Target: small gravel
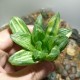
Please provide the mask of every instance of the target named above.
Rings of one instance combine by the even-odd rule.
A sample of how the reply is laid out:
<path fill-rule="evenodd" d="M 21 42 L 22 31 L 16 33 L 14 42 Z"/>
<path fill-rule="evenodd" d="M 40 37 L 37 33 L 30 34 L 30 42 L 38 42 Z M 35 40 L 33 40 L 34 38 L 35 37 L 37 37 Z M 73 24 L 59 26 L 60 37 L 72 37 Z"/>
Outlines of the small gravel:
<path fill-rule="evenodd" d="M 67 71 L 71 69 L 71 65 L 69 64 L 68 64 L 64 66 L 65 70 Z"/>
<path fill-rule="evenodd" d="M 56 75 L 57 75 L 55 71 L 53 72 L 48 75 L 48 80 L 58 80 L 56 79 Z"/>
<path fill-rule="evenodd" d="M 77 72 L 77 71 L 76 67 L 72 67 L 71 69 L 72 69 L 71 73 L 72 71 L 72 74 L 76 74 Z"/>
<path fill-rule="evenodd" d="M 77 67 L 77 64 L 76 63 L 72 61 L 71 63 L 70 63 L 72 67 Z"/>
<path fill-rule="evenodd" d="M 65 80 L 72 80 L 68 77 L 67 76 Z"/>
<path fill-rule="evenodd" d="M 63 70 L 61 74 L 62 78 L 65 79 L 68 75 L 67 71 L 65 70 Z"/>
<path fill-rule="evenodd" d="M 68 59 L 64 59 L 63 64 L 64 65 L 68 64 L 69 62 L 69 60 Z"/>
<path fill-rule="evenodd" d="M 77 59 L 80 60 L 80 52 L 77 56 Z"/>
<path fill-rule="evenodd" d="M 76 78 L 75 74 L 69 74 L 69 76 L 71 80 L 75 80 L 75 76 Z"/>
<path fill-rule="evenodd" d="M 71 60 L 73 59 L 73 57 L 67 54 L 66 55 L 66 59 Z"/>
<path fill-rule="evenodd" d="M 70 39 L 69 44 L 67 46 L 67 54 L 73 57 L 74 56 L 78 54 L 79 53 L 78 50 L 78 46 L 75 40 Z"/>
<path fill-rule="evenodd" d="M 80 72 L 79 70 L 76 74 L 76 78 L 80 78 Z"/>
<path fill-rule="evenodd" d="M 72 34 L 76 35 L 80 34 L 79 33 L 77 29 L 72 29 Z"/>

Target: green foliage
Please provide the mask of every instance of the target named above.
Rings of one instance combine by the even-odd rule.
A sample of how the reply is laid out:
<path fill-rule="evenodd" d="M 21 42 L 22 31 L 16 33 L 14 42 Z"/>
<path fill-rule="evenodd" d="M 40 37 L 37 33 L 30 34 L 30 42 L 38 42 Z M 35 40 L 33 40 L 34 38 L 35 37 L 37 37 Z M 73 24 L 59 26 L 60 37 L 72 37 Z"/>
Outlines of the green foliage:
<path fill-rule="evenodd" d="M 35 42 L 40 41 L 42 41 L 43 40 L 45 35 L 44 32 L 43 28 L 41 27 L 43 26 L 42 17 L 43 16 L 39 15 L 36 20 L 34 24 L 34 26 L 32 34 L 32 41 L 35 45 Z"/>
<path fill-rule="evenodd" d="M 55 45 L 52 49 L 50 53 L 47 55 L 46 56 L 46 60 L 51 61 L 55 60 L 58 56 L 60 52 L 59 48 L 57 48 L 59 47 Z"/>
<path fill-rule="evenodd" d="M 67 37 L 63 35 L 58 35 L 58 36 L 55 41 L 55 44 L 59 47 L 60 51 L 62 51 L 68 43 L 69 41 L 68 37 Z"/>
<path fill-rule="evenodd" d="M 20 32 L 26 33 L 30 33 L 30 32 L 27 26 L 22 19 L 21 19 L 17 17 L 13 17 L 10 21 L 9 23 L 10 27 L 10 29 L 11 29 L 13 33 Z"/>
<path fill-rule="evenodd" d="M 23 49 L 15 53 L 11 56 L 9 58 L 9 62 L 13 65 L 17 66 L 21 66 L 37 63 L 37 62 L 46 60 L 49 61 L 54 61 L 59 56 L 60 52 L 64 49 L 67 44 L 69 40 L 68 37 L 70 36 L 71 30 L 67 29 L 64 29 L 60 28 L 60 14 L 58 13 L 54 15 L 49 21 L 47 25 L 47 29 L 45 30 L 43 30 L 43 21 L 41 13 L 37 18 L 34 24 L 33 32 L 31 34 L 28 28 L 24 22 L 20 18 L 16 17 L 14 17 L 11 19 L 9 25 L 10 23 L 10 29 L 11 29 L 13 34 L 11 34 L 11 38 L 16 44 L 20 45 Z"/>
<path fill-rule="evenodd" d="M 61 28 L 60 27 L 58 34 L 61 34 L 65 36 L 70 37 L 71 33 L 72 35 L 72 30 L 71 29 Z"/>
<path fill-rule="evenodd" d="M 56 15 L 52 17 L 48 23 L 47 28 L 46 34 L 57 35 L 59 29 L 60 21 L 60 14 L 58 12 Z"/>
<path fill-rule="evenodd" d="M 33 59 L 39 61 L 37 60 L 41 61 L 45 60 L 46 56 L 47 55 L 49 54 L 44 51 L 35 50 L 33 53 Z"/>
<path fill-rule="evenodd" d="M 33 52 L 24 50 L 23 48 L 22 50 L 21 50 L 17 52 L 9 58 L 9 62 L 13 65 L 20 66 L 25 66 L 27 64 L 28 65 L 36 63 L 33 59 L 32 56 Z"/>
<path fill-rule="evenodd" d="M 23 33 L 17 32 L 11 35 L 11 39 L 16 43 L 21 46 L 25 49 L 33 51 L 34 49 L 34 47 L 31 43 L 31 35 L 26 33 Z"/>

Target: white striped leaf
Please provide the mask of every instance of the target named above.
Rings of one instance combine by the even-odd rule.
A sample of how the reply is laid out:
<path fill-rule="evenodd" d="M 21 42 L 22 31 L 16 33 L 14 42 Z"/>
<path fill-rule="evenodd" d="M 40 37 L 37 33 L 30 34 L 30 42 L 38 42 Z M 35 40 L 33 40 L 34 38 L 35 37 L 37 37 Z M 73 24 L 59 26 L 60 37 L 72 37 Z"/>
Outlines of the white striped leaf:
<path fill-rule="evenodd" d="M 56 14 L 52 17 L 48 23 L 46 33 L 47 34 L 57 35 L 59 29 L 60 21 L 60 14 L 58 13 Z"/>
<path fill-rule="evenodd" d="M 18 17 L 13 17 L 10 21 L 9 23 L 10 27 L 10 28 L 12 31 L 12 33 L 21 32 L 26 33 L 30 33 L 30 32 L 27 26 L 24 22 L 23 20 Z"/>
<path fill-rule="evenodd" d="M 21 33 L 17 32 L 17 33 L 11 35 L 11 39 L 17 44 L 28 50 L 34 51 L 32 50 L 34 50 L 34 46 L 31 44 L 31 35 L 26 33 Z"/>
<path fill-rule="evenodd" d="M 24 50 L 23 48 L 22 50 L 21 50 L 17 52 L 11 56 L 10 56 L 8 61 L 13 65 L 18 66 L 23 66 L 32 64 L 37 63 L 33 60 L 32 56 L 33 52 Z"/>

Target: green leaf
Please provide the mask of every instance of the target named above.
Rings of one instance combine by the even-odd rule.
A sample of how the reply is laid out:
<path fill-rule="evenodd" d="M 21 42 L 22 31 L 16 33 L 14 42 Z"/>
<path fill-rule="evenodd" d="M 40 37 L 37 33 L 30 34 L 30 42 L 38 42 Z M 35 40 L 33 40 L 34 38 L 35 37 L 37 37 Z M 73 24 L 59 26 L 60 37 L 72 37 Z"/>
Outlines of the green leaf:
<path fill-rule="evenodd" d="M 59 50 L 58 46 L 54 46 L 51 51 L 46 57 L 46 60 L 50 61 L 54 61 L 59 55 L 60 54 L 60 50 Z"/>
<path fill-rule="evenodd" d="M 11 56 L 10 56 L 8 60 L 12 65 L 19 66 L 23 66 L 32 64 L 37 63 L 33 60 L 32 56 L 33 52 L 24 50 L 23 49 L 17 52 Z"/>
<path fill-rule="evenodd" d="M 58 13 L 56 14 L 52 17 L 48 23 L 47 27 L 46 34 L 51 35 L 57 35 L 59 29 L 60 21 L 60 14 Z"/>
<path fill-rule="evenodd" d="M 18 17 L 13 17 L 10 21 L 9 23 L 10 27 L 10 28 L 12 31 L 12 33 L 21 32 L 25 33 L 29 33 L 30 35 L 30 32 L 27 26 L 24 22 L 23 20 Z"/>
<path fill-rule="evenodd" d="M 37 24 L 42 27 L 43 21 L 43 19 L 41 13 L 37 18 L 35 22 L 35 24 Z"/>
<path fill-rule="evenodd" d="M 59 34 L 66 36 L 69 38 L 71 36 L 72 32 L 72 30 L 70 29 L 64 28 L 60 28 L 59 30 Z"/>
<path fill-rule="evenodd" d="M 43 19 L 42 21 L 42 16 L 40 14 L 37 18 L 36 22 L 35 22 L 32 34 L 32 41 L 35 45 L 35 42 L 39 41 L 43 41 L 42 40 L 44 37 L 44 31 L 42 27 L 44 25 L 42 23 Z"/>
<path fill-rule="evenodd" d="M 11 35 L 11 39 L 17 44 L 28 50 L 34 51 L 32 50 L 34 50 L 34 46 L 31 44 L 31 35 L 26 33 L 21 33 L 17 32 L 17 33 Z"/>
<path fill-rule="evenodd" d="M 35 44 L 35 47 L 36 49 L 41 51 L 42 49 L 42 42 L 41 41 L 37 41 Z"/>
<path fill-rule="evenodd" d="M 44 51 L 35 50 L 33 53 L 33 58 L 36 62 L 37 59 L 37 61 L 41 61 L 45 60 L 46 56 L 47 55 L 49 54 Z"/>
<path fill-rule="evenodd" d="M 60 35 L 59 35 L 55 42 L 55 43 L 59 48 L 61 52 L 64 48 L 65 48 L 69 41 L 68 37 Z"/>
<path fill-rule="evenodd" d="M 54 36 L 49 36 L 48 43 L 47 41 L 49 50 L 51 50 L 55 44 L 54 41 L 55 43 L 56 37 Z"/>
<path fill-rule="evenodd" d="M 44 44 L 43 48 L 45 48 L 45 45 L 49 51 L 51 50 L 54 45 L 54 40 L 55 42 L 56 38 L 55 36 L 51 36 L 47 35 L 47 37 L 46 35 L 43 41 L 43 45 Z"/>

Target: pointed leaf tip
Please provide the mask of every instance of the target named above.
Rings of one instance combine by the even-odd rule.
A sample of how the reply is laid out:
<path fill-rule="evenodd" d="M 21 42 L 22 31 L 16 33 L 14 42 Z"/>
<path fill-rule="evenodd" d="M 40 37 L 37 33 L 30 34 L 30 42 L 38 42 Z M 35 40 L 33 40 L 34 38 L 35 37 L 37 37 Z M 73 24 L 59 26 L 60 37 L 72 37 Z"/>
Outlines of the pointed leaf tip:
<path fill-rule="evenodd" d="M 12 33 L 20 32 L 29 33 L 30 35 L 30 32 L 27 26 L 23 20 L 18 17 L 12 17 L 12 18 L 9 23 L 10 27 L 10 28 L 12 31 Z"/>
<path fill-rule="evenodd" d="M 47 27 L 46 34 L 51 35 L 57 35 L 59 29 L 60 19 L 60 14 L 58 13 L 54 15 L 49 21 Z"/>

